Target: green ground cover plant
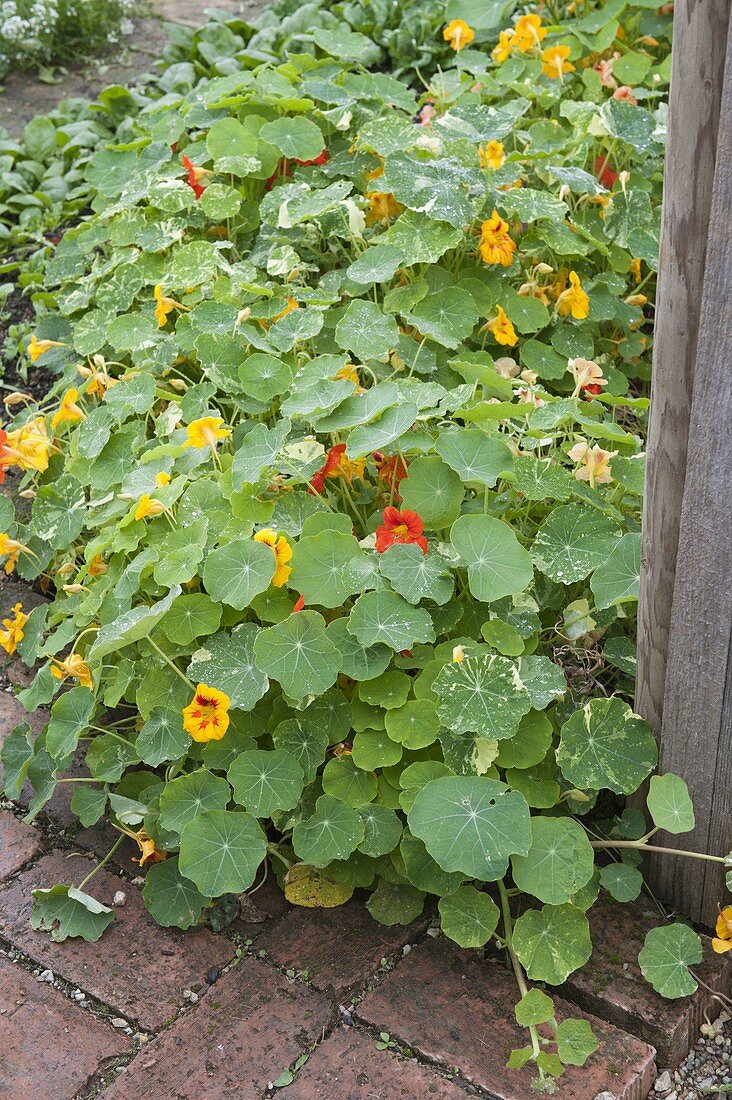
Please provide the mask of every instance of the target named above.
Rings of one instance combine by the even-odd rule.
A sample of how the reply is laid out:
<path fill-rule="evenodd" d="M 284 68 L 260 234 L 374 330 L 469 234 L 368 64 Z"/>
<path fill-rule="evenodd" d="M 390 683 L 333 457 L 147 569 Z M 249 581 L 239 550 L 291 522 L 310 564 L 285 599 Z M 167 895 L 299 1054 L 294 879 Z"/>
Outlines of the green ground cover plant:
<path fill-rule="evenodd" d="M 103 55 L 116 45 L 132 28 L 130 17 L 137 7 L 137 0 L 3 0 L 0 4 L 0 79 L 12 71 L 46 69 Z"/>
<path fill-rule="evenodd" d="M 105 816 L 139 847 L 145 905 L 161 924 L 188 929 L 272 871 L 293 904 L 338 906 L 364 888 L 370 913 L 385 924 L 408 923 L 435 902 L 445 934 L 464 947 L 506 949 L 522 995 L 515 1014 L 529 1038 L 510 1060 L 550 1092 L 567 1065 L 582 1065 L 597 1043 L 584 1021 L 555 1022 L 551 996 L 526 981 L 558 986 L 592 954 L 587 911 L 603 891 L 627 903 L 644 888 L 639 863 L 655 832 L 689 832 L 695 818 L 683 778 L 653 774 L 658 754 L 648 725 L 631 711 L 652 298 L 656 270 L 670 19 L 647 2 L 587 3 L 528 10 L 493 4 L 483 26 L 470 26 L 462 3 L 435 6 L 431 32 L 400 53 L 376 5 L 344 5 L 307 22 L 282 5 L 257 28 L 213 23 L 175 44 L 157 94 L 124 102 L 116 138 L 95 149 L 84 171 L 92 209 L 33 270 L 39 321 L 25 351 L 58 377 L 40 404 L 10 394 L 0 462 L 18 482 L 15 503 L 0 497 L 0 546 L 6 569 L 40 585 L 50 602 L 5 620 L 0 645 L 40 671 L 19 697 L 28 710 L 50 704 L 50 722 L 36 740 L 25 722 L 4 742 L 6 795 L 33 787 L 27 818 L 39 815 L 59 782 L 75 785 L 72 807 L 86 827 Z M 689 926 L 674 923 L 651 931 L 638 960 L 647 979 L 666 997 L 693 993 L 702 942 Z M 83 890 L 86 882 L 37 891 L 33 923 L 58 938 L 99 938 L 115 914 Z M 646 814 L 623 805 L 651 775 Z M 87 774 L 62 775 L 81 750 Z M 718 926 L 718 950 L 732 941 L 730 921 Z M 374 31 L 349 19 L 374 11 Z"/>

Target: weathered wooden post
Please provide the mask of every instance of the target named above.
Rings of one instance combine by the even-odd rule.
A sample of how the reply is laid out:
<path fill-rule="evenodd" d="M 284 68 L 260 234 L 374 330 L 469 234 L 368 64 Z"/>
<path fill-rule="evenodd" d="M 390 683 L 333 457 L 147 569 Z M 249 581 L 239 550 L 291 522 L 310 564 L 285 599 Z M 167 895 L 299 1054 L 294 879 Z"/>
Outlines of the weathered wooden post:
<path fill-rule="evenodd" d="M 732 43 L 729 0 L 682 0 L 676 4 L 658 302 L 656 320 L 639 614 L 637 710 L 648 719 L 660 741 L 660 770 L 680 773 L 688 782 L 696 810 L 697 829 L 680 845 L 695 850 L 723 853 L 732 847 L 732 668 L 730 662 L 732 619 L 732 455 L 729 444 L 732 419 L 732 298 L 729 273 L 732 253 Z M 724 895 L 720 865 L 659 857 L 649 862 L 649 875 L 660 896 L 693 918 L 710 924 Z"/>

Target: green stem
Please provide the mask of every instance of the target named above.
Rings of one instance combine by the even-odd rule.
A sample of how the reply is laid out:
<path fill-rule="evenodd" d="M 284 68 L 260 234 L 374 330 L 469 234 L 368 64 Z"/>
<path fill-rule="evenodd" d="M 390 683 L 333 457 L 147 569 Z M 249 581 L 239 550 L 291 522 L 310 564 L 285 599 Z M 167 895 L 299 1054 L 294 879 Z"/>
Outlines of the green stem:
<path fill-rule="evenodd" d="M 520 962 L 512 947 L 512 924 L 509 897 L 503 881 L 499 880 L 497 884 L 499 890 L 503 922 L 504 939 L 517 983 L 522 997 L 529 992 L 524 976 Z M 534 1061 L 541 1052 L 539 1036 L 535 1026 L 530 1024 L 528 1028 L 530 1035 Z M 544 1080 L 544 1071 L 537 1066 L 541 1080 Z"/>
<path fill-rule="evenodd" d="M 617 848 L 656 852 L 716 862 L 724 864 L 728 861 L 724 857 L 655 845 L 646 844 L 641 841 L 590 841 L 593 848 L 600 849 Z"/>
<path fill-rule="evenodd" d="M 151 646 L 163 659 L 176 674 L 189 686 L 191 690 L 195 692 L 195 686 L 192 682 L 157 645 L 149 635 L 146 639 Z"/>
<path fill-rule="evenodd" d="M 81 890 L 90 880 L 94 875 L 106 865 L 125 839 L 125 834 L 122 834 L 118 839 L 110 850 L 106 855 L 99 863 L 79 884 L 77 889 Z"/>

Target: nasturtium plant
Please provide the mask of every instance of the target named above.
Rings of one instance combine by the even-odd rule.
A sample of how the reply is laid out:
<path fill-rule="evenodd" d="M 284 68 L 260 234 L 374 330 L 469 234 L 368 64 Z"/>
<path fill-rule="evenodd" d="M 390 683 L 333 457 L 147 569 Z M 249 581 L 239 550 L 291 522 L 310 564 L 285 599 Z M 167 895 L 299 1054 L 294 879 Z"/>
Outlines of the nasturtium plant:
<path fill-rule="evenodd" d="M 2 625 L 0 645 L 37 671 L 18 699 L 28 711 L 49 706 L 49 722 L 36 738 L 24 722 L 4 741 L 5 792 L 36 818 L 60 783 L 78 784 L 70 806 L 86 826 L 103 817 L 138 846 L 145 907 L 161 925 L 186 929 L 213 919 L 219 899 L 247 891 L 269 865 L 293 905 L 336 907 L 364 889 L 370 914 L 384 924 L 407 924 L 435 905 L 444 934 L 465 948 L 506 950 L 522 991 L 515 1017 L 531 1038 L 509 1061 L 547 1091 L 566 1065 L 583 1065 L 597 1045 L 585 1020 L 555 1020 L 551 997 L 525 980 L 558 986 L 592 954 L 587 911 L 600 895 L 630 902 L 644 888 L 639 859 L 656 829 L 677 835 L 694 828 L 692 801 L 680 776 L 652 776 L 658 753 L 648 725 L 631 709 L 652 306 L 658 242 L 671 16 L 641 0 L 554 5 L 551 22 L 511 0 L 473 12 L 462 0 L 338 5 L 274 0 L 255 26 L 219 20 L 169 47 L 162 76 L 122 103 L 103 93 L 74 144 L 54 113 L 54 141 L 30 127 L 23 146 L 7 141 L 0 177 L 0 218 L 16 244 L 36 239 L 47 224 L 25 199 L 44 193 L 44 165 L 60 165 L 74 187 L 52 216 L 83 214 L 53 247 L 43 238 L 32 275 L 38 316 L 33 333 L 18 330 L 23 370 L 38 362 L 53 380 L 40 404 L 7 401 L 0 465 L 15 498 L 0 497 L 0 558 L 47 599 L 30 613 L 19 602 Z M 666 997 L 691 993 L 701 940 L 686 925 L 658 926 L 640 953 L 642 973 Z M 98 939 L 115 915 L 85 892 L 84 884 L 36 890 L 33 924 L 59 938 Z M 650 777 L 648 815 L 622 805 Z"/>

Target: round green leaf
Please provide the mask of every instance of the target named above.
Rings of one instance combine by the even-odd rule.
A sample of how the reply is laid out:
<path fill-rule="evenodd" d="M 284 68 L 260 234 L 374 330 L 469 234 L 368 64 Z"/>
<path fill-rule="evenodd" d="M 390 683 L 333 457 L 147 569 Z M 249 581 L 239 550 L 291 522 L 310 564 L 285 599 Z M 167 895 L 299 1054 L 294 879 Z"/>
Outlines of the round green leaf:
<path fill-rule="evenodd" d="M 364 557 L 353 535 L 332 531 L 324 531 L 319 534 L 302 538 L 293 547 L 292 572 L 288 581 L 290 587 L 301 593 L 307 605 L 316 605 L 332 608 L 340 607 L 348 597 L 361 590 L 360 580 L 355 571 L 350 568 L 355 559 Z"/>
<path fill-rule="evenodd" d="M 335 329 L 335 336 L 338 346 L 353 353 L 359 360 L 382 359 L 396 346 L 399 334 L 396 322 L 392 316 L 384 314 L 380 308 L 373 302 L 358 298 L 351 301 Z"/>
<path fill-rule="evenodd" d="M 354 762 L 359 769 L 368 772 L 374 771 L 379 768 L 391 766 L 399 762 L 402 756 L 402 746 L 390 739 L 385 731 L 365 730 L 356 734 L 353 741 L 352 756 Z"/>
<path fill-rule="evenodd" d="M 441 432 L 434 448 L 441 457 L 459 476 L 466 483 L 478 483 L 492 488 L 500 476 L 512 469 L 512 455 L 508 447 L 498 439 L 488 436 L 478 429 L 462 428 L 458 430 Z"/>
<path fill-rule="evenodd" d="M 596 509 L 578 504 L 567 504 L 554 509 L 541 524 L 532 546 L 532 557 L 537 567 L 554 581 L 570 584 L 583 579 L 593 570 L 605 562 L 617 545 L 621 533 L 618 525 Z"/>
<path fill-rule="evenodd" d="M 431 455 L 416 459 L 411 463 L 407 477 L 400 484 L 400 492 L 404 506 L 418 513 L 427 529 L 442 530 L 455 522 L 460 513 L 460 509 L 465 490 L 460 477 L 439 456 Z"/>
<path fill-rule="evenodd" d="M 234 799 L 257 818 L 270 817 L 275 810 L 293 808 L 299 800 L 304 784 L 303 770 L 297 760 L 284 749 L 265 750 L 253 749 L 243 752 L 231 765 L 227 774 L 234 793 Z"/>
<path fill-rule="evenodd" d="M 440 898 L 438 906 L 443 934 L 464 948 L 476 948 L 484 946 L 492 936 L 497 926 L 499 918 L 499 909 L 488 895 L 472 886 L 461 886 L 451 895 Z"/>
<path fill-rule="evenodd" d="M 413 544 L 394 544 L 379 556 L 379 572 L 388 579 L 393 589 L 415 606 L 422 599 L 429 599 L 439 605 L 447 603 L 453 595 L 454 587 L 453 578 L 448 568 L 436 554 L 424 554 L 420 548 Z"/>
<path fill-rule="evenodd" d="M 396 593 L 388 591 L 365 592 L 357 599 L 348 620 L 348 629 L 362 645 L 369 646 L 382 643 L 399 652 L 412 647 L 416 642 L 432 642 L 436 639 L 430 614 L 424 609 L 414 607 Z"/>
<path fill-rule="evenodd" d="M 657 746 L 647 723 L 632 711 L 628 704 L 617 698 L 591 700 L 562 726 L 556 760 L 565 778 L 579 789 L 600 790 L 606 787 L 618 794 L 629 794 L 636 790 L 656 765 L 658 757 Z"/>
<path fill-rule="evenodd" d="M 226 117 L 214 121 L 209 130 L 206 141 L 207 150 L 214 159 L 216 170 L 223 173 L 239 176 L 245 176 L 258 171 L 262 164 L 256 154 L 257 144 L 257 136 L 236 119 Z"/>
<path fill-rule="evenodd" d="M 364 826 L 364 837 L 358 846 L 358 850 L 371 857 L 375 858 L 391 852 L 398 844 L 402 834 L 402 824 L 394 810 L 380 805 L 368 804 L 357 809 Z"/>
<path fill-rule="evenodd" d="M 78 937 L 90 942 L 97 941 L 115 917 L 114 910 L 99 902 L 94 898 L 75 887 L 58 884 L 48 889 L 33 889 L 34 904 L 30 919 L 31 928 L 38 930 L 48 931 L 55 942 L 62 942 L 69 938 Z"/>
<path fill-rule="evenodd" d="M 418 699 L 407 701 L 402 707 L 388 712 L 385 719 L 386 732 L 391 739 L 410 749 L 418 749 L 434 743 L 437 738 L 440 726 L 435 705 L 430 700 Z"/>
<path fill-rule="evenodd" d="M 424 906 L 424 893 L 407 884 L 394 883 L 388 882 L 382 879 L 367 901 L 366 906 L 373 918 L 380 923 L 388 926 L 409 924 L 421 914 Z"/>
<path fill-rule="evenodd" d="M 323 788 L 326 793 L 334 796 L 350 807 L 358 808 L 372 801 L 377 791 L 377 782 L 374 775 L 360 769 L 349 755 L 331 758 L 324 770 L 322 777 Z"/>
<path fill-rule="evenodd" d="M 531 846 L 531 826 L 528 806 L 520 794 L 509 791 L 504 784 L 487 778 L 452 776 L 433 780 L 420 790 L 408 815 L 409 825 L 413 834 L 423 840 L 428 852 L 445 871 L 461 871 L 467 876 L 484 881 L 493 881 L 505 875 L 509 856 L 515 853 L 526 854 Z"/>
<path fill-rule="evenodd" d="M 318 767 L 324 762 L 329 742 L 328 732 L 317 722 L 306 718 L 294 717 L 283 721 L 275 727 L 272 736 L 276 748 L 286 751 L 298 762 L 304 773 L 306 782 L 312 782 L 316 775 Z"/>
<path fill-rule="evenodd" d="M 637 600 L 639 593 L 640 577 L 641 537 L 640 533 L 629 533 L 620 538 L 606 560 L 595 569 L 590 580 L 590 587 L 595 597 L 595 605 L 598 610 Z"/>
<path fill-rule="evenodd" d="M 464 876 L 461 872 L 448 872 L 442 869 L 430 855 L 422 841 L 407 832 L 403 835 L 400 845 L 400 854 L 404 864 L 406 875 L 411 883 L 419 889 L 441 897 L 452 893 L 461 886 Z"/>
<path fill-rule="evenodd" d="M 546 716 L 535 711 L 531 711 L 521 719 L 517 732 L 514 736 L 499 743 L 499 751 L 495 761 L 498 766 L 507 769 L 519 769 L 532 767 L 540 763 L 545 757 L 552 743 L 553 733 L 552 724 Z"/>
<path fill-rule="evenodd" d="M 203 910 L 209 899 L 201 894 L 191 881 L 180 874 L 177 858 L 169 858 L 161 862 L 153 864 L 148 869 L 142 891 L 142 895 L 145 906 L 158 924 L 164 927 L 175 927 L 187 929 L 197 924 Z"/>
<path fill-rule="evenodd" d="M 254 653 L 257 667 L 280 683 L 284 691 L 293 699 L 301 699 L 308 695 L 320 695 L 334 683 L 341 668 L 340 653 L 326 634 L 324 620 L 319 614 L 313 611 L 306 610 L 292 615 L 281 623 L 260 631 L 254 643 Z"/>
<path fill-rule="evenodd" d="M 491 654 L 480 654 L 460 661 L 446 664 L 433 683 L 432 688 L 439 700 L 437 710 L 443 725 L 455 732 L 473 732 L 485 738 L 499 740 L 513 736 L 521 719 L 531 708 L 531 700 L 519 676 L 515 663 L 502 656 Z"/>
<path fill-rule="evenodd" d="M 639 896 L 643 886 L 643 876 L 637 868 L 621 862 L 609 864 L 599 869 L 599 884 L 618 902 L 625 903 L 634 900 Z M 577 900 L 572 899 L 575 905 Z"/>
<path fill-rule="evenodd" d="M 216 603 L 206 593 L 192 593 L 179 596 L 173 603 L 170 609 L 160 622 L 159 627 L 170 641 L 183 645 L 188 645 L 197 638 L 213 634 L 218 630 L 223 609 L 220 604 Z"/>
<path fill-rule="evenodd" d="M 551 1021 L 555 1014 L 553 1000 L 536 986 L 524 994 L 515 1008 L 516 1021 L 520 1026 L 527 1027 Z"/>
<path fill-rule="evenodd" d="M 703 955 L 701 938 L 690 928 L 682 923 L 654 928 L 648 932 L 638 958 L 643 975 L 660 995 L 672 999 L 692 995 L 697 990 L 697 982 L 689 970 L 689 966 L 701 963 Z"/>
<path fill-rule="evenodd" d="M 393 277 L 402 260 L 402 252 L 387 243 L 368 248 L 348 267 L 347 274 L 350 279 L 362 285 L 387 282 Z"/>
<path fill-rule="evenodd" d="M 136 739 L 135 746 L 137 752 L 143 762 L 155 767 L 164 762 L 175 761 L 184 756 L 190 747 L 191 741 L 190 737 L 183 728 L 181 711 L 157 707 L 152 710 L 149 718 L 142 727 Z"/>
<path fill-rule="evenodd" d="M 545 905 L 539 910 L 528 910 L 519 916 L 514 926 L 512 943 L 515 951 L 530 980 L 547 982 L 552 985 L 559 985 L 574 971 L 588 961 L 592 950 L 588 921 L 584 913 L 570 904 L 556 905 Z"/>
<path fill-rule="evenodd" d="M 347 859 L 363 840 L 365 835 L 363 822 L 356 811 L 338 798 L 330 794 L 324 794 L 317 801 L 314 814 L 294 827 L 292 839 L 293 847 L 299 859 L 323 868 L 332 861 Z"/>
<path fill-rule="evenodd" d="M 582 1066 L 586 1061 L 599 1047 L 599 1042 L 594 1034 L 588 1020 L 566 1019 L 559 1024 L 556 1031 L 557 1053 L 563 1065 L 571 1065 Z"/>
<path fill-rule="evenodd" d="M 487 603 L 524 590 L 532 580 L 533 570 L 530 555 L 520 544 L 512 528 L 506 523 L 490 516 L 476 515 L 463 515 L 453 524 L 450 537 L 453 546 L 467 566 L 470 591 L 477 600 Z"/>
<path fill-rule="evenodd" d="M 208 897 L 217 897 L 225 893 L 241 893 L 250 887 L 267 850 L 267 839 L 256 819 L 247 813 L 222 810 L 211 810 L 188 821 L 181 834 L 179 864 L 181 874 L 195 883 L 201 893 Z"/>
<path fill-rule="evenodd" d="M 674 834 L 689 832 L 695 828 L 695 818 L 693 806 L 686 783 L 679 776 L 669 773 L 664 775 L 655 775 L 651 777 L 647 801 L 647 805 L 655 826 Z"/>
<path fill-rule="evenodd" d="M 341 654 L 343 673 L 350 678 L 359 681 L 365 681 L 378 677 L 387 669 L 392 657 L 392 652 L 386 645 L 378 644 L 371 646 L 364 646 L 348 631 L 347 618 L 341 617 L 328 624 L 326 634 Z"/>
<path fill-rule="evenodd" d="M 392 669 L 378 677 L 361 684 L 358 692 L 359 698 L 370 705 L 389 710 L 396 709 L 404 705 L 408 697 L 412 683 L 411 678 L 401 671 Z"/>
<path fill-rule="evenodd" d="M 557 818 L 535 815 L 532 819 L 532 842 L 530 850 L 525 856 L 515 854 L 511 860 L 514 882 L 519 889 L 536 897 L 541 901 L 554 905 L 567 903 L 575 892 L 585 886 L 594 873 L 594 852 L 583 828 L 571 818 Z"/>
<path fill-rule="evenodd" d="M 561 668 L 547 657 L 536 655 L 523 656 L 518 663 L 520 677 L 530 697 L 533 707 L 537 710 L 543 710 L 552 702 L 560 698 L 567 690 L 566 678 Z"/>
<path fill-rule="evenodd" d="M 206 811 L 224 811 L 231 797 L 229 785 L 223 778 L 216 776 L 205 768 L 200 769 L 172 780 L 165 785 L 160 796 L 160 822 L 165 829 L 179 833 L 187 823 Z"/>
<path fill-rule="evenodd" d="M 203 579 L 207 591 L 213 600 L 241 610 L 248 607 L 254 597 L 268 588 L 274 575 L 276 563 L 274 554 L 269 546 L 251 539 L 233 541 L 211 552 L 207 558 L 204 566 Z"/>
<path fill-rule="evenodd" d="M 269 684 L 268 678 L 255 664 L 254 652 L 255 642 L 259 632 L 258 627 L 252 623 L 242 623 L 230 633 L 221 632 L 208 639 L 193 655 L 187 670 L 189 678 L 195 682 L 218 688 L 229 696 L 232 707 L 247 711 L 251 710 L 267 691 Z"/>
<path fill-rule="evenodd" d="M 276 147 L 285 157 L 309 160 L 317 158 L 323 150 L 325 144 L 322 132 L 316 124 L 309 119 L 301 116 L 284 117 L 265 124 L 259 132 L 262 140 Z"/>

